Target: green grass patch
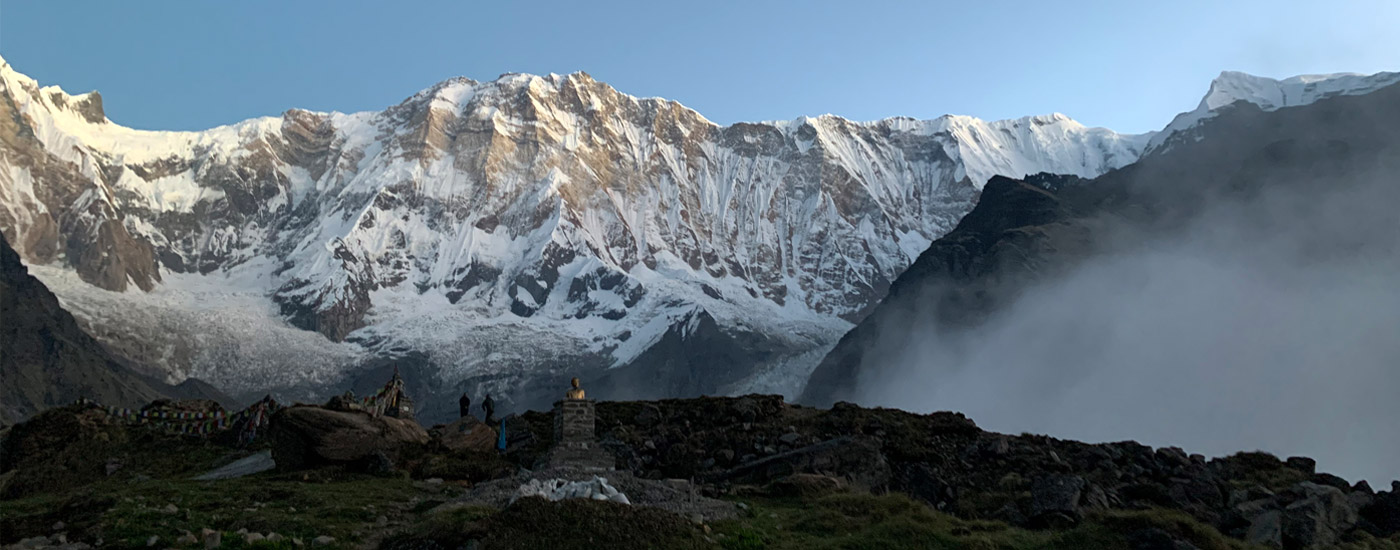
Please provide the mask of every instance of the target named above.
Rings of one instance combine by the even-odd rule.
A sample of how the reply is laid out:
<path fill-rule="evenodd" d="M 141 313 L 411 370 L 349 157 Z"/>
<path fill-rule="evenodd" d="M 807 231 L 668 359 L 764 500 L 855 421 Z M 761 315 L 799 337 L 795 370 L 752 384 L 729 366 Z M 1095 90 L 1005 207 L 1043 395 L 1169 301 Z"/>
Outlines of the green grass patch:
<path fill-rule="evenodd" d="M 1075 548 L 1132 548 L 1131 538 L 1134 534 L 1154 529 L 1160 530 L 1182 539 L 1203 550 L 1243 550 L 1256 548 L 1236 539 L 1228 538 L 1210 526 L 1203 524 L 1180 510 L 1153 509 L 1139 511 L 1115 510 L 1092 516 L 1079 526 L 1057 537 L 1046 548 L 1069 550 Z"/>
<path fill-rule="evenodd" d="M 159 536 L 162 545 L 169 545 L 187 531 L 197 534 L 206 527 L 224 532 L 224 547 L 238 548 L 243 542 L 239 529 L 266 534 L 273 532 L 309 543 L 312 538 L 323 535 L 334 537 L 339 545 L 354 546 L 378 534 L 376 522 L 380 516 L 397 521 L 416 516 L 413 505 L 428 499 L 448 499 L 457 488 L 419 489 L 410 480 L 339 474 L 319 476 L 328 481 L 304 481 L 299 477 L 263 475 L 230 480 L 198 481 L 179 479 L 132 481 L 108 480 L 62 496 L 53 494 L 0 502 L 0 516 L 4 517 L 8 538 L 48 534 L 53 521 L 61 518 L 70 525 L 70 535 L 92 540 L 101 537 L 106 548 L 145 548 L 149 536 Z M 268 542 L 261 547 L 278 547 Z"/>
<path fill-rule="evenodd" d="M 813 499 L 757 499 L 747 502 L 749 509 L 742 518 L 715 523 L 714 527 L 719 544 L 728 550 L 787 549 L 850 549 L 1029 548 L 1038 548 L 1050 539 L 1045 534 L 1014 528 L 999 522 L 962 520 L 936 511 L 924 504 L 901 494 L 875 495 L 856 493 L 837 493 Z"/>
<path fill-rule="evenodd" d="M 937 511 L 924 504 L 899 494 L 878 495 L 842 493 L 812 499 L 757 499 L 746 501 L 750 508 L 741 518 L 720 522 L 714 526 L 718 544 L 727 550 L 835 549 L 846 550 L 881 549 L 961 549 L 1062 550 L 1132 548 L 1132 537 L 1146 530 L 1158 529 L 1205 550 L 1243 550 L 1251 547 L 1232 539 L 1182 513 L 1168 510 L 1118 511 L 1092 516 L 1073 529 L 1065 531 L 1037 531 L 1018 528 L 996 521 L 963 520 Z"/>
<path fill-rule="evenodd" d="M 1284 490 L 1293 486 L 1300 482 L 1309 480 L 1311 476 L 1301 471 L 1285 467 L 1275 469 L 1247 471 L 1243 477 L 1230 480 L 1231 486 L 1235 488 L 1248 488 L 1259 486 L 1276 492 Z"/>
<path fill-rule="evenodd" d="M 119 504 L 103 516 L 104 537 L 111 543 L 143 548 L 148 536 L 155 534 L 172 541 L 185 530 L 197 532 L 205 527 L 230 532 L 244 529 L 265 534 L 271 532 L 307 540 L 322 535 L 334 536 L 338 541 L 353 542 L 363 539 L 362 527 L 374 524 L 379 515 L 397 513 L 397 505 L 407 502 L 417 492 L 408 480 L 369 478 L 322 483 L 246 478 L 214 482 L 178 481 L 151 481 L 128 488 Z M 180 510 L 173 514 L 167 513 L 165 505 L 173 505 Z"/>
<path fill-rule="evenodd" d="M 579 499 L 551 502 L 536 498 L 525 498 L 500 511 L 489 508 L 465 507 L 431 513 L 411 528 L 391 536 L 379 547 L 383 550 L 477 547 L 487 550 L 545 549 L 554 550 L 593 550 L 597 548 L 651 550 L 714 548 L 714 544 L 706 542 L 698 529 L 679 516 L 658 509 Z"/>
<path fill-rule="evenodd" d="M 1400 533 L 1394 534 L 1387 538 L 1378 538 L 1363 531 L 1359 531 L 1354 534 L 1354 538 L 1344 541 L 1338 545 L 1338 550 L 1400 550 Z"/>
<path fill-rule="evenodd" d="M 385 539 L 380 547 L 384 550 L 434 548 L 457 548 L 465 546 L 470 540 L 479 539 L 484 536 L 486 528 L 485 521 L 497 513 L 496 509 L 488 507 L 464 506 L 426 514 L 410 527 Z"/>

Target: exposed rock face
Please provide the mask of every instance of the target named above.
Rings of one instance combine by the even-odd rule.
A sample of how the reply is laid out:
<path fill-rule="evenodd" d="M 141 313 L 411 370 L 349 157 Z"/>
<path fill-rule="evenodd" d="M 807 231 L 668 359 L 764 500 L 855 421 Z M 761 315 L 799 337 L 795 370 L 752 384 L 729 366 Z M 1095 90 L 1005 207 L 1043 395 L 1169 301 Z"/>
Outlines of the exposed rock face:
<path fill-rule="evenodd" d="M 105 289 L 123 291 L 132 283 L 143 290 L 151 290 L 161 279 L 152 248 L 148 240 L 130 236 L 109 189 L 93 181 L 93 177 L 101 177 L 92 157 L 82 152 L 52 151 L 45 145 L 43 131 L 26 112 L 25 104 L 42 96 L 36 85 L 5 79 L 5 93 L 0 93 L 0 160 L 7 168 L 0 177 L 0 229 L 23 258 L 44 264 L 61 256 L 86 282 Z M 61 102 L 88 123 L 103 123 L 100 95 L 92 93 L 75 102 L 60 93 Z"/>
<path fill-rule="evenodd" d="M 1334 547 L 1340 540 L 1342 535 L 1356 525 L 1357 512 L 1348 501 L 1344 493 L 1336 488 L 1303 481 L 1294 488 L 1302 498 L 1286 505 L 1282 514 L 1282 540 L 1285 548 L 1313 549 Z"/>
<path fill-rule="evenodd" d="M 70 403 L 79 398 L 88 398 L 110 406 L 136 407 L 150 400 L 169 396 L 188 395 L 192 392 L 175 388 L 143 375 L 112 358 L 100 344 L 83 332 L 69 313 L 62 308 L 57 298 L 37 279 L 31 275 L 5 237 L 0 234 L 0 320 L 0 380 L 0 422 L 17 422 L 43 409 Z M 198 381 L 191 380 L 186 389 L 194 389 Z"/>
<path fill-rule="evenodd" d="M 600 374 L 607 367 L 635 367 L 664 396 L 766 387 L 793 393 L 826 345 L 868 310 L 909 262 L 969 209 L 981 186 L 992 174 L 1048 171 L 1093 176 L 1133 161 L 1148 138 L 1086 128 L 1059 114 L 988 123 L 967 117 L 857 123 L 831 116 L 720 126 L 674 102 L 630 97 L 586 75 L 505 75 L 494 81 L 447 80 L 381 112 L 346 115 L 294 111 L 202 132 L 143 132 L 118 126 L 102 116 L 100 95 L 71 96 L 39 85 L 0 62 L 0 203 L 0 228 L 30 263 L 59 262 L 102 289 L 151 288 L 167 276 L 241 295 L 270 296 L 284 322 L 381 353 L 399 349 L 424 354 L 446 379 L 509 395 L 557 364 Z M 208 372 L 235 391 L 252 393 L 301 378 L 249 380 L 225 353 L 176 353 L 155 344 L 121 347 L 131 357 L 178 372 Z M 97 335 L 123 342 L 150 340 L 149 327 L 105 323 Z M 735 350 L 712 364 L 689 359 L 692 346 L 724 343 Z M 707 336 L 685 343 L 693 322 Z M 344 372 L 303 375 L 327 381 Z M 220 305 L 213 291 L 200 306 Z M 165 301 L 158 308 L 192 307 Z M 83 288 L 67 299 L 84 300 Z"/>
<path fill-rule="evenodd" d="M 374 416 L 364 411 L 336 411 L 314 406 L 293 406 L 281 410 L 272 416 L 270 428 L 274 459 L 279 469 L 290 470 L 325 464 L 342 464 L 357 465 L 376 462 L 375 458 L 382 456 L 391 459 L 408 446 L 426 444 L 430 439 L 428 433 L 414 421 L 384 416 Z"/>
<path fill-rule="evenodd" d="M 1277 510 L 1264 510 L 1250 519 L 1248 528 L 1243 538 L 1247 542 L 1273 548 L 1282 548 L 1282 513 Z"/>
<path fill-rule="evenodd" d="M 1029 514 L 1031 524 L 1037 526 L 1063 528 L 1077 524 L 1082 517 L 1079 503 L 1086 485 L 1085 481 L 1080 477 L 1071 475 L 1049 475 L 1036 478 L 1031 485 L 1031 500 Z"/>
<path fill-rule="evenodd" d="M 677 317 L 674 323 L 650 347 L 624 366 L 593 372 L 584 371 L 584 386 L 600 389 L 594 394 L 609 400 L 654 399 L 676 396 L 723 394 L 751 374 L 755 359 L 785 354 L 788 346 L 765 335 L 736 330 L 726 330 L 706 311 L 697 309 Z"/>
<path fill-rule="evenodd" d="M 934 242 L 894 284 L 880 307 L 844 336 L 813 373 L 804 390 L 802 400 L 824 405 L 855 397 L 854 382 L 864 366 L 864 355 L 876 345 L 887 324 L 892 332 L 906 330 L 899 308 L 917 303 L 938 314 L 944 326 L 974 325 L 997 306 L 1002 297 L 988 288 L 1012 277 L 1031 277 L 1062 256 L 1084 252 L 1083 226 L 1062 220 L 1071 218 L 1072 209 L 1050 189 L 1058 189 L 1058 179 L 1042 179 L 1042 186 L 996 176 L 989 181 L 978 204 L 948 235 Z M 1061 246 L 1049 246 L 1049 241 L 1058 235 Z"/>

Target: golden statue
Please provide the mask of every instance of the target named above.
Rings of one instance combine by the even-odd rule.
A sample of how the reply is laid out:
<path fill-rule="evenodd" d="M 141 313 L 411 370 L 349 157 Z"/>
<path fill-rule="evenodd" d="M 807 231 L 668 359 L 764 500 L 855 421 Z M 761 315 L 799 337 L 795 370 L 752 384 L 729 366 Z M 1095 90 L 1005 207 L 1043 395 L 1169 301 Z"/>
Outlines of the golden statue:
<path fill-rule="evenodd" d="M 566 393 L 566 398 L 570 400 L 581 400 L 585 399 L 585 391 L 580 388 L 580 380 L 575 376 L 571 381 L 572 388 Z"/>

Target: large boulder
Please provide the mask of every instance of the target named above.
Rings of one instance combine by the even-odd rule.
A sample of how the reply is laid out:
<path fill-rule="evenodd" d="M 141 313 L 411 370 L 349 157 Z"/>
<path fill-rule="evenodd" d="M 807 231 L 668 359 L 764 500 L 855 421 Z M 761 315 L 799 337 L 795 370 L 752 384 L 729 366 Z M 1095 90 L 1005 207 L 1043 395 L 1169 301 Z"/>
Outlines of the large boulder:
<path fill-rule="evenodd" d="M 947 510 L 956 505 L 957 492 L 956 488 L 942 477 L 937 470 L 925 462 L 909 464 L 900 464 L 895 467 L 891 488 L 899 491 L 926 502 L 935 508 L 941 510 Z"/>
<path fill-rule="evenodd" d="M 1288 504 L 1282 512 L 1282 535 L 1284 547 L 1301 549 L 1330 548 L 1340 542 L 1341 535 L 1357 524 L 1357 513 L 1346 496 L 1338 488 L 1302 481 L 1289 490 L 1303 497 Z"/>
<path fill-rule="evenodd" d="M 432 430 L 432 436 L 445 449 L 455 452 L 491 452 L 496 448 L 498 433 L 475 417 L 467 416 L 444 426 L 436 427 Z"/>
<path fill-rule="evenodd" d="M 279 470 L 287 470 L 324 465 L 350 465 L 378 459 L 382 456 L 394 457 L 409 446 L 426 444 L 430 439 L 428 433 L 414 421 L 384 416 L 374 416 L 364 411 L 336 411 L 314 406 L 299 405 L 283 409 L 272 416 L 270 428 L 273 456 Z"/>
<path fill-rule="evenodd" d="M 1071 475 L 1053 474 L 1035 478 L 1031 486 L 1031 498 L 1029 519 L 1032 526 L 1042 528 L 1063 528 L 1077 524 L 1083 518 L 1080 506 L 1080 498 L 1086 487 L 1086 483 L 1082 477 Z"/>
<path fill-rule="evenodd" d="M 1282 548 L 1282 513 L 1277 510 L 1263 510 L 1250 519 L 1244 538 L 1248 543 L 1275 549 Z"/>

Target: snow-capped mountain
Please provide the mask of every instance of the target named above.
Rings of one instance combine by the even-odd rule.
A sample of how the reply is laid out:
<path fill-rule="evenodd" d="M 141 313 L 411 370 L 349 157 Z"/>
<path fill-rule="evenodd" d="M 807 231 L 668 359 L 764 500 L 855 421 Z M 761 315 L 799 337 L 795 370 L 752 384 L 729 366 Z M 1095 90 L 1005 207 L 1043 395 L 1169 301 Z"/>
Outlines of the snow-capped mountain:
<path fill-rule="evenodd" d="M 613 391 L 654 395 L 758 390 L 793 394 L 828 348 L 883 295 L 892 280 L 971 208 L 982 185 L 994 174 L 1060 173 L 1091 177 L 1135 161 L 1153 135 L 1121 135 L 1054 115 L 990 122 L 959 116 L 857 123 L 833 116 L 719 126 L 674 101 L 629 97 L 586 75 L 504 75 L 493 82 L 449 79 L 379 113 L 319 113 L 297 110 L 200 132 L 155 132 L 125 128 L 107 119 L 97 92 L 74 96 L 39 84 L 0 61 L 0 227 L 23 257 L 94 335 L 121 355 L 175 382 L 195 375 L 235 394 L 342 384 L 359 368 L 389 360 L 420 363 L 444 391 L 489 389 L 523 401 L 536 383 L 553 390 L 564 370 L 613 384 Z"/>
<path fill-rule="evenodd" d="M 1353 434 L 1387 433 L 1400 410 L 1394 407 L 1400 351 L 1391 337 L 1400 325 L 1400 220 L 1394 208 L 1400 197 L 1400 82 L 1365 93 L 1346 93 L 1270 110 L 1239 102 L 1224 104 L 1185 139 L 1145 155 L 1132 165 L 1088 181 L 1060 176 L 991 180 L 957 228 L 934 242 L 891 286 L 882 302 L 839 341 L 813 373 L 800 401 L 822 407 L 841 400 L 916 411 L 957 410 L 1001 425 L 998 429 L 1111 441 L 1133 432 L 1150 444 L 1178 442 L 1221 454 L 1241 444 L 1236 434 L 1256 438 L 1244 444 L 1275 452 L 1301 453 L 1379 475 L 1393 475 L 1400 446 L 1386 448 L 1340 443 L 1335 425 Z M 1347 417 L 1312 423 L 1313 417 L 1340 412 Z"/>
<path fill-rule="evenodd" d="M 1265 111 L 1310 104 L 1320 99 L 1340 95 L 1355 95 L 1368 93 L 1400 81 L 1400 72 L 1383 72 L 1367 75 L 1352 73 L 1339 73 L 1320 75 L 1302 75 L 1280 80 L 1252 75 L 1236 71 L 1223 71 L 1213 82 L 1196 109 L 1177 115 L 1165 128 L 1150 139 L 1147 150 L 1154 151 L 1166 145 L 1173 139 L 1185 139 L 1180 134 L 1196 127 L 1204 120 L 1212 117 L 1223 108 L 1240 101 L 1256 106 Z"/>

